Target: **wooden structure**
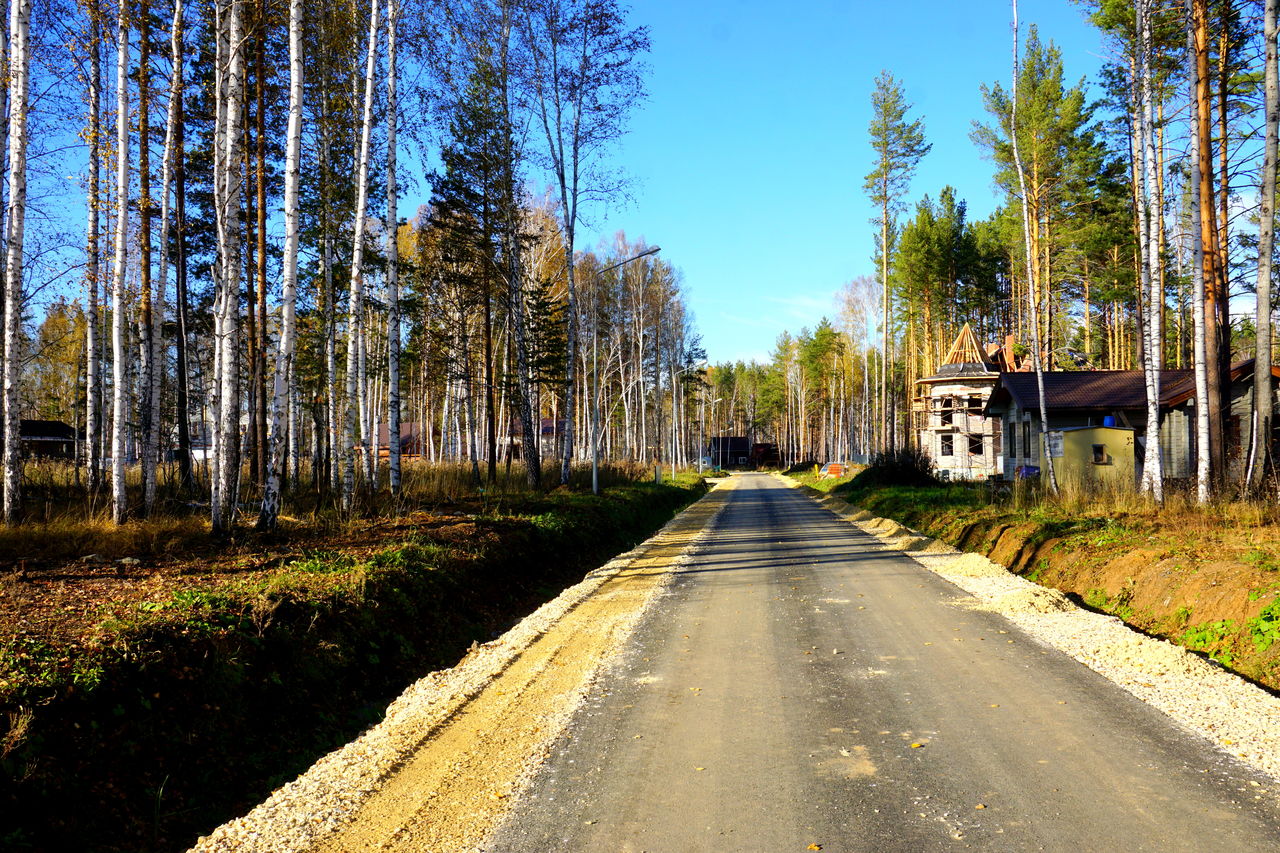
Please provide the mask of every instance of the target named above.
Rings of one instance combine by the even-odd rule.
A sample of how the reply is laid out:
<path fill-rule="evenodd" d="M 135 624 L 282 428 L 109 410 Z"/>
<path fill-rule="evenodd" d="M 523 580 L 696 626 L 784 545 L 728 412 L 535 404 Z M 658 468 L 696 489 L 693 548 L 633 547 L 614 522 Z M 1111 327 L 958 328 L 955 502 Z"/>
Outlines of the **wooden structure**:
<path fill-rule="evenodd" d="M 49 420 L 21 419 L 19 425 L 19 437 L 22 455 L 26 458 L 37 459 L 59 459 L 74 460 L 76 456 L 77 430 L 63 421 Z"/>

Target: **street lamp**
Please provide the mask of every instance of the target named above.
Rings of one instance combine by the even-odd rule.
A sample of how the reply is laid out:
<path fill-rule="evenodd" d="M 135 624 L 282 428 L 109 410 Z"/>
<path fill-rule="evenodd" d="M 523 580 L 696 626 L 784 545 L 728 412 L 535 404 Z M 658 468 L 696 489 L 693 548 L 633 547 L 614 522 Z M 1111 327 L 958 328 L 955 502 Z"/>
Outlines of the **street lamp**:
<path fill-rule="evenodd" d="M 661 251 L 660 247 L 654 246 L 638 254 L 613 264 L 596 272 L 597 286 L 595 290 L 595 303 L 593 313 L 592 358 L 593 372 L 592 439 L 592 491 L 595 496 L 599 494 L 598 470 L 599 466 L 599 404 L 598 347 L 598 302 L 600 275 L 644 257 L 655 255 Z"/>

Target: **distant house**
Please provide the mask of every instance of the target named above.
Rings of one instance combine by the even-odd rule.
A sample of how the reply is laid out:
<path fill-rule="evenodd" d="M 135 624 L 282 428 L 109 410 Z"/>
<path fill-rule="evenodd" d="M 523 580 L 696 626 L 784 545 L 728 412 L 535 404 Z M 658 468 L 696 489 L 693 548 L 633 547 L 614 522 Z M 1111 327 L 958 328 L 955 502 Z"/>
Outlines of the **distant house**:
<path fill-rule="evenodd" d="M 929 454 L 940 474 L 957 479 L 1011 478 L 1043 467 L 1039 395 L 1036 375 L 1016 358 L 1011 336 L 1001 346 L 981 347 L 967 323 L 934 374 L 918 380 L 912 406 L 913 430 L 918 446 Z M 1085 481 L 1114 483 L 1140 476 L 1147 438 L 1147 404 L 1144 372 L 1136 370 L 1044 371 L 1043 376 L 1051 448 L 1057 468 L 1076 471 Z M 1160 396 L 1162 469 L 1166 479 L 1189 479 L 1196 471 L 1195 390 L 1192 370 L 1162 370 Z M 1227 403 L 1230 407 L 1225 435 L 1229 480 L 1242 477 L 1245 465 L 1244 452 L 1253 404 L 1253 359 L 1231 366 Z M 1280 397 L 1280 384 L 1277 380 L 1273 412 Z M 1280 380 L 1280 368 L 1272 367 L 1273 374 Z"/>
<path fill-rule="evenodd" d="M 970 326 L 966 323 L 935 373 L 918 380 L 912 407 L 913 428 L 918 446 L 931 457 L 939 474 L 953 479 L 976 480 L 986 479 L 1000 474 L 1001 435 L 997 421 L 984 414 L 984 409 L 1001 376 L 1003 353 L 999 348 L 992 348 L 990 355 L 980 347 Z"/>
<path fill-rule="evenodd" d="M 400 450 L 403 458 L 409 459 L 422 457 L 426 449 L 423 433 L 419 422 L 400 422 Z M 381 421 L 378 425 L 378 458 L 383 459 L 389 458 L 390 453 L 389 432 L 389 424 Z"/>
<path fill-rule="evenodd" d="M 1139 466 L 1145 452 L 1147 411 L 1145 378 L 1142 371 L 1099 370 L 1095 371 L 1047 371 L 1043 373 L 1048 420 L 1051 431 L 1084 427 L 1121 427 L 1134 431 L 1135 451 Z M 1020 467 L 1042 468 L 1044 464 L 1040 434 L 1040 409 L 1036 374 L 1030 372 L 1002 373 L 985 410 L 987 416 L 998 419 L 1004 434 L 1003 476 L 1013 478 Z M 1188 477 L 1194 469 L 1186 442 L 1186 434 L 1167 419 L 1161 434 L 1162 461 L 1166 478 Z M 1162 371 L 1162 407 L 1167 409 L 1168 389 L 1178 386 L 1192 373 L 1187 370 Z"/>
<path fill-rule="evenodd" d="M 1051 432 L 1082 427 L 1114 427 L 1134 430 L 1135 476 L 1140 476 L 1147 440 L 1147 407 L 1145 377 L 1142 371 L 1050 371 L 1044 373 L 1046 408 Z M 1001 420 L 1004 437 L 1004 476 L 1012 477 L 1020 466 L 1042 466 L 1038 390 L 1033 372 L 1003 373 L 983 414 Z M 1166 479 L 1193 478 L 1196 468 L 1194 373 L 1190 370 L 1166 370 L 1161 373 L 1160 405 L 1161 415 L 1160 445 L 1163 474 Z M 1233 365 L 1230 372 L 1228 425 L 1225 440 L 1229 468 L 1228 479 L 1238 479 L 1244 471 L 1243 447 L 1248 435 L 1248 419 L 1252 410 L 1254 361 L 1250 359 Z M 1280 377 L 1280 368 L 1272 367 L 1273 375 Z"/>
<path fill-rule="evenodd" d="M 19 426 L 19 436 L 22 453 L 26 458 L 45 459 L 63 459 L 74 460 L 76 453 L 77 431 L 71 426 L 59 420 L 33 420 L 21 419 Z"/>
<path fill-rule="evenodd" d="M 709 440 L 707 455 L 712 465 L 719 468 L 745 468 L 752 465 L 752 444 L 746 436 L 716 436 Z"/>

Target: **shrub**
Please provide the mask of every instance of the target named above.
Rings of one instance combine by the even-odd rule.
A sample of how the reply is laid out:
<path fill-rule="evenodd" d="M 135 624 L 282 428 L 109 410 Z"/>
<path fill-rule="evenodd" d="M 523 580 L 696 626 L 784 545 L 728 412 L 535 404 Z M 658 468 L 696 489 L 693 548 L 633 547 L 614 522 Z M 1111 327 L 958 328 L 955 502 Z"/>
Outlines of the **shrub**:
<path fill-rule="evenodd" d="M 925 451 L 915 448 L 902 448 L 894 450 L 881 452 L 872 455 L 868 467 L 853 478 L 849 485 L 850 489 L 886 486 L 911 486 L 916 487 L 939 486 L 940 482 L 936 475 L 933 461 Z"/>

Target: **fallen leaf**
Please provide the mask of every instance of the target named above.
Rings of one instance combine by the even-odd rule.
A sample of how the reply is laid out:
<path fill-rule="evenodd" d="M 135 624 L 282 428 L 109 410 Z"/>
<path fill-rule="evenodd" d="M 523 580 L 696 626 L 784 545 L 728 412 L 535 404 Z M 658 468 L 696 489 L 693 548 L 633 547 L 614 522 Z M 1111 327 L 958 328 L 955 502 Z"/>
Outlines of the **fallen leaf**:
<path fill-rule="evenodd" d="M 823 850 L 822 845 L 815 843 L 810 843 L 806 849 L 812 851 Z"/>
<path fill-rule="evenodd" d="M 707 768 L 703 767 L 698 766 L 700 767 L 694 767 L 695 771 L 703 771 Z"/>
<path fill-rule="evenodd" d="M 980 803 L 975 806 L 975 809 L 980 810 L 986 809 L 987 808 L 984 804 Z"/>
<path fill-rule="evenodd" d="M 914 749 L 923 748 L 925 744 L 918 742 L 914 742 L 910 744 L 910 748 Z"/>

